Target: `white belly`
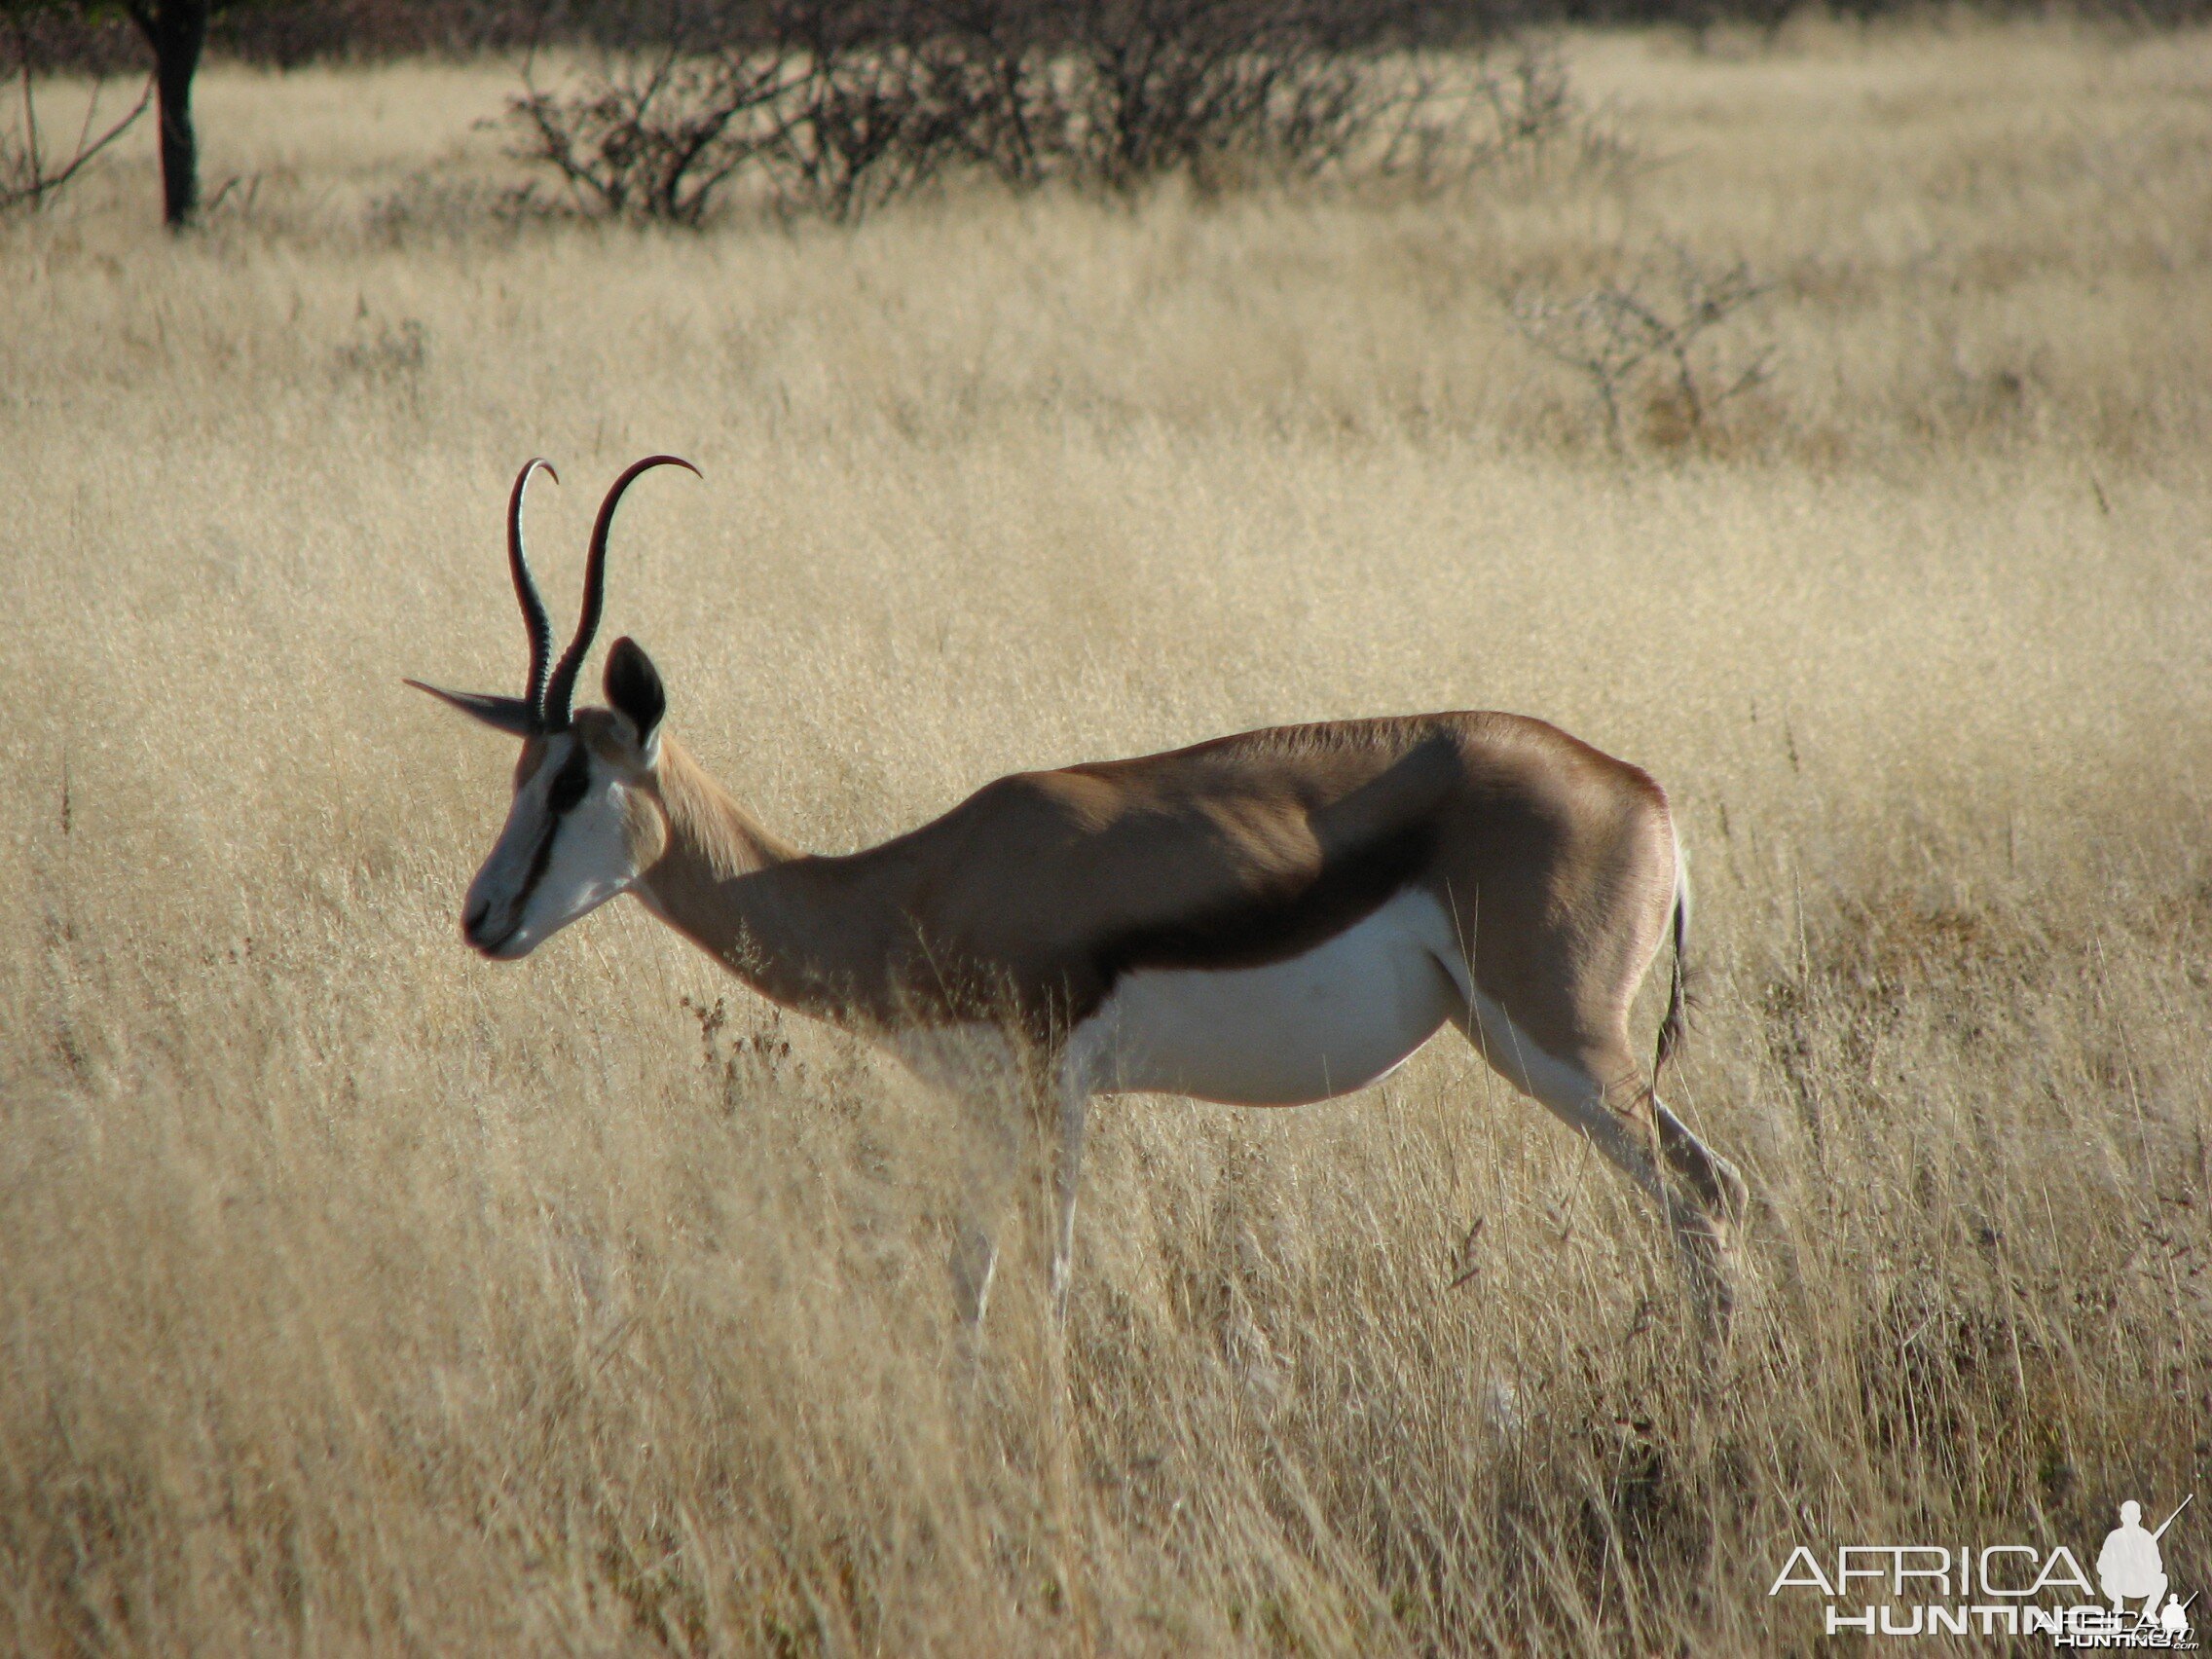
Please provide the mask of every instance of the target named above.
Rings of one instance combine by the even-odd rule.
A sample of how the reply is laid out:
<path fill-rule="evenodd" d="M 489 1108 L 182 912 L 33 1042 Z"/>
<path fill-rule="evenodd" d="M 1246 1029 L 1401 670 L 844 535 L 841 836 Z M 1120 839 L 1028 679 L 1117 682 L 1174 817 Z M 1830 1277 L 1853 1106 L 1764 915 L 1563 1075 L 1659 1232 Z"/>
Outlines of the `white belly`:
<path fill-rule="evenodd" d="M 1105 1004 L 1072 1033 L 1067 1063 L 1073 1078 L 1089 1091 L 1155 1090 L 1235 1104 L 1290 1106 L 1362 1088 L 1394 1069 L 1464 1004 L 1442 953 L 1457 953 L 1448 918 L 1426 893 L 1403 892 L 1352 927 L 1300 956 L 1261 968 L 1226 971 L 1139 971 L 1123 976 Z"/>

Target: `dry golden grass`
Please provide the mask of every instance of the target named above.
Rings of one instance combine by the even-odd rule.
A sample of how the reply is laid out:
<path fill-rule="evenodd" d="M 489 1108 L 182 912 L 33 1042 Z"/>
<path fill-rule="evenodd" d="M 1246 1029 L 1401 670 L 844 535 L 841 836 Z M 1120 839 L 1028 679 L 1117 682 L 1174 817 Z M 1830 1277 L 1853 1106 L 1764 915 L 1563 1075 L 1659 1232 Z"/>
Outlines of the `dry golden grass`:
<path fill-rule="evenodd" d="M 143 147 L 0 242 L 0 521 L 8 525 L 0 936 L 0 1647 L 94 1652 L 1754 1652 L 1819 1646 L 1817 1604 L 1765 1592 L 1794 1543 L 2096 1543 L 2119 1498 L 2200 1502 L 2166 1540 L 2177 1588 L 2212 1588 L 2212 1243 L 2208 1160 L 2212 585 L 2212 40 L 2021 30 L 1793 35 L 1775 53 L 1701 57 L 1641 38 L 1571 42 L 1576 79 L 1643 162 L 1605 175 L 1543 158 L 1437 202 L 1158 197 L 1132 208 L 953 193 L 847 233 L 729 226 L 698 240 L 484 219 L 500 185 L 496 67 L 206 79 L 210 178 L 244 175 L 199 238 L 161 240 Z M 1675 1093 L 1762 1188 L 1750 1304 L 1717 1374 L 1701 1371 L 1656 1224 L 1563 1130 L 1444 1042 L 1364 1097 L 1280 1115 L 1137 1098 L 1099 1110 L 1065 1347 L 1046 1337 L 1036 1272 L 1015 1258 L 978 1358 L 960 1353 L 942 1264 L 949 1114 L 841 1036 L 773 1014 L 632 906 L 600 914 L 513 970 L 481 964 L 454 937 L 459 896 L 504 810 L 507 749 L 398 685 L 401 673 L 506 689 L 523 650 L 498 550 L 504 483 L 541 450 L 571 482 L 535 508 L 540 565 L 566 609 L 591 503 L 622 461 L 658 447 L 706 468 L 641 487 L 616 540 L 609 623 L 656 653 L 682 738 L 783 832 L 839 850 L 918 822 L 1002 770 L 1150 749 L 1253 723 L 1460 705 L 1533 711 L 1653 768 L 1680 801 L 1700 891 L 1701 1022 Z M 1499 292 L 1569 291 L 1673 244 L 1780 281 L 1723 345 L 1779 348 L 1778 375 L 1698 444 L 1651 406 L 1612 462 L 1580 387 L 1513 334 Z M 1480 1273 L 1448 1292 L 1454 1247 L 1480 1217 Z"/>

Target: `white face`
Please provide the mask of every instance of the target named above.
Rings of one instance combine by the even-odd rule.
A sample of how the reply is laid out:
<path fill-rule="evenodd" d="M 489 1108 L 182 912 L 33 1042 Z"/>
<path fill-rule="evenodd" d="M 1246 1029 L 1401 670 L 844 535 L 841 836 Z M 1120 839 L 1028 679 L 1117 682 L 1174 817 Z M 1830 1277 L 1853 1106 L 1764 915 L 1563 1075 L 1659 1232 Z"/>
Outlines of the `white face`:
<path fill-rule="evenodd" d="M 494 960 L 519 960 L 553 934 L 628 889 L 639 877 L 630 790 L 617 766 L 594 751 L 573 726 L 536 742 L 535 763 L 528 749 L 504 830 L 471 884 L 463 909 L 462 932 L 467 943 Z"/>

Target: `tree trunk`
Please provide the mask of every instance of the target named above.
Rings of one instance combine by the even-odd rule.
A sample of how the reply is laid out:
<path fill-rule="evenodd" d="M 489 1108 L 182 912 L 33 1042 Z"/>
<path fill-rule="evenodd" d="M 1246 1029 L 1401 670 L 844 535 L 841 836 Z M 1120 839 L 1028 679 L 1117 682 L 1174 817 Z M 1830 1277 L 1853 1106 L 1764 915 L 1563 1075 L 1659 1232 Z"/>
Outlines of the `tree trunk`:
<path fill-rule="evenodd" d="M 165 224 L 173 231 L 191 225 L 200 206 L 197 145 L 191 111 L 191 88 L 204 45 L 210 14 L 210 0 L 155 0 L 150 4 L 131 6 L 131 14 L 155 55 Z"/>

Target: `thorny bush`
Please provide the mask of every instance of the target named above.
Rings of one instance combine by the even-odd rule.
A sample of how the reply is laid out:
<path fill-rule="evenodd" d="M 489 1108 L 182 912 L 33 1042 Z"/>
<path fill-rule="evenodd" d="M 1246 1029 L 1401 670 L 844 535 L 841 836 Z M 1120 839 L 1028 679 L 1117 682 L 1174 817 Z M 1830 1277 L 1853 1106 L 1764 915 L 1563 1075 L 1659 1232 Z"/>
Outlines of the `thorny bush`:
<path fill-rule="evenodd" d="M 771 210 L 853 219 L 958 166 L 1022 190 L 1055 180 L 1121 193 L 1176 173 L 1210 191 L 1249 179 L 1390 178 L 1427 189 L 1591 126 L 1553 53 L 1525 47 L 1503 61 L 1487 53 L 1419 52 L 1377 20 L 1354 27 L 1327 5 L 1268 5 L 1256 0 L 1099 0 L 1059 8 L 1014 0 L 794 0 L 761 10 L 676 12 L 655 47 L 630 55 L 605 54 L 569 87 L 546 88 L 530 76 L 512 107 L 524 156 L 558 171 L 585 212 L 697 226 L 729 185 L 743 179 Z"/>

